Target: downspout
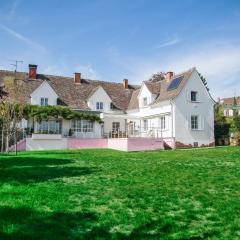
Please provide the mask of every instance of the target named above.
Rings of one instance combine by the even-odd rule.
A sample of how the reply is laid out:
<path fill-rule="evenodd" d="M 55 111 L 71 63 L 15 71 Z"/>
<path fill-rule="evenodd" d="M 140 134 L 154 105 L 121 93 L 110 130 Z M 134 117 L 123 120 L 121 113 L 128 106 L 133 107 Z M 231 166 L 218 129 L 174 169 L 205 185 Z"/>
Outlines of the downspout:
<path fill-rule="evenodd" d="M 171 127 L 172 131 L 171 132 L 171 136 L 173 140 L 173 148 L 175 149 L 176 148 L 175 144 L 175 140 L 173 132 L 174 123 L 173 120 L 173 103 L 172 99 L 170 99 L 171 109 Z"/>

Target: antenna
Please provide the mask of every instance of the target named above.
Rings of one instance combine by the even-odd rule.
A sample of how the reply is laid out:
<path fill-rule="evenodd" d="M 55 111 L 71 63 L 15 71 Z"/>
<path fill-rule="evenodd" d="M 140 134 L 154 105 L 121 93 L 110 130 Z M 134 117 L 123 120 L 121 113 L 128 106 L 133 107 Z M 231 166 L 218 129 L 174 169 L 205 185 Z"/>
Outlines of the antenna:
<path fill-rule="evenodd" d="M 18 66 L 19 63 L 23 63 L 23 61 L 21 60 L 15 60 L 15 63 L 13 64 L 9 64 L 15 67 L 15 74 L 17 72 Z"/>

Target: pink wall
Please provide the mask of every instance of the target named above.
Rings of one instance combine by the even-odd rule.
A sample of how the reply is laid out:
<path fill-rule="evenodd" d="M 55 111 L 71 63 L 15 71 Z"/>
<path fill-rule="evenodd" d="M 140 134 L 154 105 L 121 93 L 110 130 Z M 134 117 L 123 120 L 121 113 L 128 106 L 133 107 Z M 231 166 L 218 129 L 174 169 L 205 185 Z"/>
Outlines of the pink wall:
<path fill-rule="evenodd" d="M 129 138 L 128 141 L 128 151 L 141 151 L 152 150 L 163 149 L 163 141 L 161 139 L 151 138 Z"/>
<path fill-rule="evenodd" d="M 163 149 L 163 143 L 161 139 L 145 138 L 111 138 L 113 139 L 108 139 L 108 148 L 124 151 L 143 151 L 152 150 Z"/>
<path fill-rule="evenodd" d="M 122 151 L 128 151 L 128 139 L 126 138 L 109 138 L 108 141 L 108 148 Z"/>
<path fill-rule="evenodd" d="M 17 150 L 20 151 L 26 151 L 26 139 L 24 139 L 20 140 L 17 144 Z M 12 145 L 9 149 L 10 151 L 14 151 L 15 149 L 15 145 Z"/>
<path fill-rule="evenodd" d="M 108 148 L 108 139 L 73 139 L 75 138 L 71 139 L 72 138 L 68 139 L 67 146 L 68 149 L 74 149 L 91 148 Z"/>
<path fill-rule="evenodd" d="M 119 150 L 124 151 L 144 151 L 151 150 L 164 149 L 162 139 L 148 138 L 126 138 L 98 139 L 80 139 L 71 138 L 67 139 L 67 147 L 68 149 L 101 148 L 107 148 Z M 25 151 L 26 149 L 26 139 L 22 139 L 18 144 L 18 150 L 21 151 Z M 168 139 L 164 139 L 164 142 L 168 144 L 169 146 L 174 147 L 175 146 L 175 142 L 174 138 L 170 138 Z M 10 150 L 14 150 L 14 146 L 12 146 Z"/>
<path fill-rule="evenodd" d="M 174 149 L 175 147 L 175 138 L 165 138 L 163 139 L 165 144 L 171 148 Z"/>

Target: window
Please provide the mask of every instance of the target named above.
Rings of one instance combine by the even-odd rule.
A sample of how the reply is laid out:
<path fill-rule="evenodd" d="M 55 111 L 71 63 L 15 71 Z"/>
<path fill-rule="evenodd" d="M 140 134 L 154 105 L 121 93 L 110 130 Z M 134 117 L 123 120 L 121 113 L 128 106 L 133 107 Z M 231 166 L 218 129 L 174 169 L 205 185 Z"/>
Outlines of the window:
<path fill-rule="evenodd" d="M 110 103 L 110 109 L 113 110 L 117 110 L 118 108 L 112 103 Z"/>
<path fill-rule="evenodd" d="M 143 120 L 143 125 L 144 131 L 147 131 L 148 129 L 148 122 L 145 118 L 145 120 Z"/>
<path fill-rule="evenodd" d="M 229 116 L 233 116 L 234 111 L 231 109 L 230 108 L 228 114 L 229 112 Z"/>
<path fill-rule="evenodd" d="M 194 147 L 198 147 L 199 146 L 198 142 L 194 142 L 193 145 Z"/>
<path fill-rule="evenodd" d="M 119 131 L 120 129 L 120 122 L 112 122 L 112 131 L 115 132 Z"/>
<path fill-rule="evenodd" d="M 161 116 L 163 117 L 160 117 L 160 128 L 161 130 L 166 129 L 166 120 L 165 116 Z"/>
<path fill-rule="evenodd" d="M 103 110 L 103 102 L 97 102 L 96 105 L 96 109 L 99 110 Z"/>
<path fill-rule="evenodd" d="M 226 109 L 224 111 L 224 116 L 228 116 L 227 117 L 229 116 L 229 111 L 230 110 Z"/>
<path fill-rule="evenodd" d="M 71 129 L 75 132 L 85 132 L 83 133 L 89 132 L 93 132 L 93 122 L 88 120 L 72 120 L 72 127 Z"/>
<path fill-rule="evenodd" d="M 195 91 L 191 91 L 191 100 L 192 102 L 196 102 L 197 100 L 197 92 Z"/>
<path fill-rule="evenodd" d="M 198 116 L 193 115 L 192 117 L 191 115 L 191 129 L 193 130 L 197 130 L 199 128 L 198 124 L 199 126 L 198 120 Z"/>
<path fill-rule="evenodd" d="M 58 120 L 50 120 L 46 121 L 42 121 L 37 124 L 37 131 L 38 133 L 47 134 L 60 134 L 61 132 L 61 122 Z"/>
<path fill-rule="evenodd" d="M 40 105 L 43 106 L 48 106 L 48 98 L 41 98 Z"/>
<path fill-rule="evenodd" d="M 143 106 L 147 106 L 147 97 L 144 97 L 143 100 Z"/>
<path fill-rule="evenodd" d="M 82 122 L 82 132 L 93 132 L 93 122 L 91 121 L 85 120 L 80 121 Z"/>

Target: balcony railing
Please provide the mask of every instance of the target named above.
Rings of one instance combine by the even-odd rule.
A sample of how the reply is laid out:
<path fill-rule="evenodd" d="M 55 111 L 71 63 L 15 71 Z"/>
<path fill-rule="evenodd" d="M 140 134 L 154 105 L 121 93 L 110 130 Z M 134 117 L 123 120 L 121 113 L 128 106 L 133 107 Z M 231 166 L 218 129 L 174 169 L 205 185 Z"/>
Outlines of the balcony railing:
<path fill-rule="evenodd" d="M 116 130 L 114 131 L 110 131 L 109 133 L 105 134 L 103 134 L 109 138 L 131 138 L 138 137 L 155 138 L 162 138 L 165 131 L 167 131 L 166 129 L 162 129 L 153 127 L 149 128 L 145 128 L 147 129 L 142 128 L 132 129 L 131 128 L 125 131 Z"/>

